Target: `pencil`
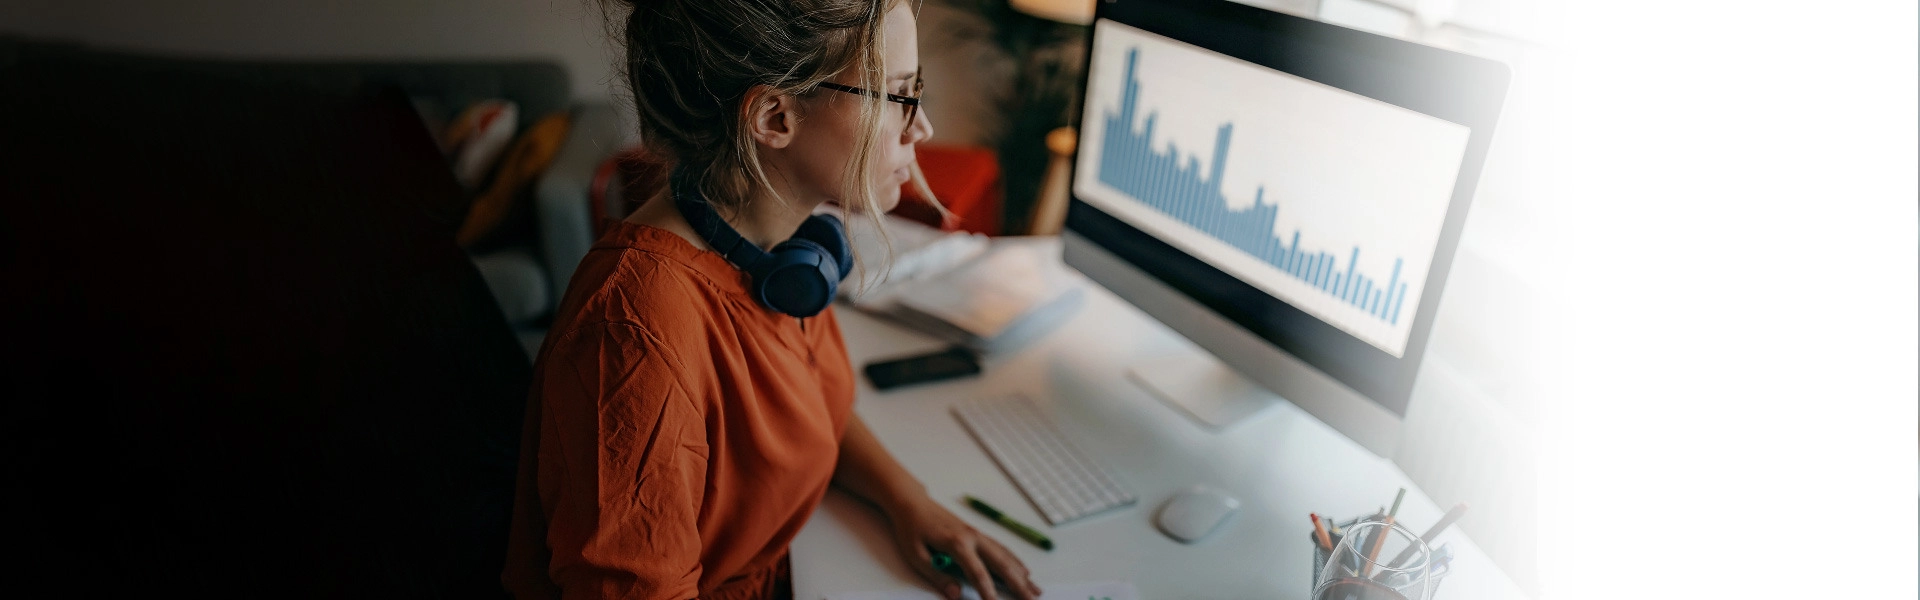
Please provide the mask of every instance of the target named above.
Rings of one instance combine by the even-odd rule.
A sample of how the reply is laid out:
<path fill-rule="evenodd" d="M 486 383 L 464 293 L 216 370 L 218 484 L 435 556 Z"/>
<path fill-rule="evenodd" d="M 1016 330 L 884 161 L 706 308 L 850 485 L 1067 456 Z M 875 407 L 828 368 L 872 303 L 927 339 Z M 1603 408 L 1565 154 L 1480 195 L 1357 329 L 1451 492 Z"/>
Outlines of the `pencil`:
<path fill-rule="evenodd" d="M 1371 567 L 1375 562 L 1386 537 L 1391 534 L 1391 528 L 1395 520 L 1391 515 L 1384 517 L 1384 530 L 1376 532 L 1373 536 L 1372 544 L 1367 556 L 1367 560 L 1363 562 L 1360 576 L 1364 578 L 1368 577 Z"/>
<path fill-rule="evenodd" d="M 1333 550 L 1330 538 L 1319 517 L 1313 513 L 1309 513 L 1313 523 L 1316 535 L 1322 548 L 1329 551 Z"/>
<path fill-rule="evenodd" d="M 1447 527 L 1460 518 L 1463 513 L 1467 510 L 1467 506 L 1464 502 L 1456 505 L 1446 513 L 1443 516 L 1440 520 L 1421 536 L 1422 540 L 1430 543 Z"/>
<path fill-rule="evenodd" d="M 1403 487 L 1398 491 L 1394 500 L 1388 512 L 1388 516 L 1397 516 L 1397 510 L 1401 504 L 1407 489 Z"/>

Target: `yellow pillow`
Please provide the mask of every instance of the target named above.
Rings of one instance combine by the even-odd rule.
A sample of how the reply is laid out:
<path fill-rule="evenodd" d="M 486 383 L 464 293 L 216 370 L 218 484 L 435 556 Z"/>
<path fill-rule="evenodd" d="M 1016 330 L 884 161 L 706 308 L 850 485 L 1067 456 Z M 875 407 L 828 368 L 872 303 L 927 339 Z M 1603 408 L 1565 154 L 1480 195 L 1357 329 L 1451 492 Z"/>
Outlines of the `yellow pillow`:
<path fill-rule="evenodd" d="M 456 234 L 460 246 L 470 248 L 488 240 L 513 211 L 516 201 L 556 156 L 570 129 L 571 115 L 563 110 L 543 117 L 531 125 L 513 144 L 501 160 L 497 173 L 485 190 L 472 200 L 465 220 Z"/>

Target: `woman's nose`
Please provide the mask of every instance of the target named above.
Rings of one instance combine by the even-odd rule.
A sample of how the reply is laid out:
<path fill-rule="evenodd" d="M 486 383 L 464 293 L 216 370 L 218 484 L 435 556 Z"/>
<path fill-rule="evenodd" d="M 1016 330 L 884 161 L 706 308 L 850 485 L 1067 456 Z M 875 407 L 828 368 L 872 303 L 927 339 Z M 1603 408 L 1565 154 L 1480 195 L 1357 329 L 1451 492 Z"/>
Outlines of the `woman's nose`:
<path fill-rule="evenodd" d="M 909 125 L 904 133 L 904 143 L 913 144 L 929 139 L 933 136 L 934 130 L 927 110 L 923 108 L 917 112 L 913 121 Z"/>

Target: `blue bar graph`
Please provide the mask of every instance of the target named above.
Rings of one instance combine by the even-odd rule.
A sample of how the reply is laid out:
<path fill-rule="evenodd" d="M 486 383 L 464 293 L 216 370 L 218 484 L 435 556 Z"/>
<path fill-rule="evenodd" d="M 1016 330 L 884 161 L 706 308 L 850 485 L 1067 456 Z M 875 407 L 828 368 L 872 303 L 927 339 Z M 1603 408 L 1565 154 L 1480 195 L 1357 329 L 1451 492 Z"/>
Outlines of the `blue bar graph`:
<path fill-rule="evenodd" d="M 1209 168 L 1202 174 L 1197 153 L 1185 156 L 1184 165 L 1178 147 L 1170 143 L 1165 153 L 1152 150 L 1151 143 L 1157 114 L 1146 113 L 1139 133 L 1133 127 L 1141 110 L 1138 100 L 1140 86 L 1135 76 L 1139 48 L 1128 49 L 1118 114 L 1109 110 L 1105 118 L 1098 177 L 1101 182 L 1135 198 L 1158 211 L 1210 235 L 1347 304 L 1391 324 L 1397 324 L 1407 283 L 1400 280 L 1402 260 L 1396 257 L 1392 273 L 1383 286 L 1357 269 L 1360 247 L 1354 246 L 1343 269 L 1332 252 L 1300 249 L 1301 232 L 1296 228 L 1289 242 L 1283 242 L 1272 233 L 1280 208 L 1278 201 L 1266 198 L 1263 187 L 1256 190 L 1254 205 L 1238 210 L 1230 209 L 1220 188 L 1233 131 L 1232 122 L 1222 124 L 1218 129 Z"/>

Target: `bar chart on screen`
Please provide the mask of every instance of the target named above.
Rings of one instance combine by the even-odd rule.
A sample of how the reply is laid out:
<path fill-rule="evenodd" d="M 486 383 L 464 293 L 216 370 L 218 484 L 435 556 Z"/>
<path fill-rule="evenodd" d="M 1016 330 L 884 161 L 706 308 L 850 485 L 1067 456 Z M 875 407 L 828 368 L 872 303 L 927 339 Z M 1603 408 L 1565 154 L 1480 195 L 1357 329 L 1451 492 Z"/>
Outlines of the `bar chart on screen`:
<path fill-rule="evenodd" d="M 1398 281 L 1403 259 L 1394 258 L 1393 274 L 1383 281 L 1356 271 L 1361 248 L 1355 245 L 1343 271 L 1336 270 L 1336 257 L 1330 252 L 1300 248 L 1301 231 L 1296 227 L 1288 244 L 1272 234 L 1279 206 L 1264 202 L 1264 187 L 1256 189 L 1253 205 L 1237 211 L 1229 207 L 1220 189 L 1220 177 L 1228 160 L 1233 124 L 1220 126 L 1214 147 L 1211 172 L 1203 176 L 1198 170 L 1198 158 L 1190 156 L 1186 167 L 1180 166 L 1177 146 L 1158 152 L 1149 145 L 1155 119 L 1148 115 L 1142 132 L 1131 130 L 1138 110 L 1134 66 L 1138 49 L 1128 51 L 1127 94 L 1122 101 L 1120 111 L 1104 120 L 1105 138 L 1099 172 L 1100 180 L 1185 223 L 1227 243 L 1379 319 L 1397 324 L 1402 312 L 1406 283 Z"/>
<path fill-rule="evenodd" d="M 1076 194 L 1087 202 L 1395 356 L 1403 354 L 1470 132 L 1463 126 L 1254 64 L 1230 59 L 1136 29 L 1116 25 L 1097 32 L 1089 81 L 1091 100 L 1085 108 Z"/>

